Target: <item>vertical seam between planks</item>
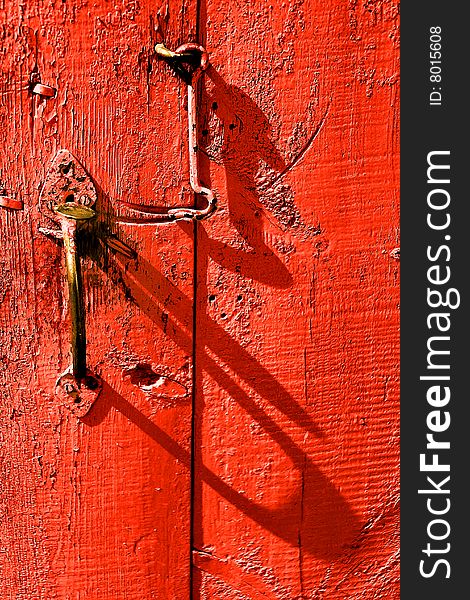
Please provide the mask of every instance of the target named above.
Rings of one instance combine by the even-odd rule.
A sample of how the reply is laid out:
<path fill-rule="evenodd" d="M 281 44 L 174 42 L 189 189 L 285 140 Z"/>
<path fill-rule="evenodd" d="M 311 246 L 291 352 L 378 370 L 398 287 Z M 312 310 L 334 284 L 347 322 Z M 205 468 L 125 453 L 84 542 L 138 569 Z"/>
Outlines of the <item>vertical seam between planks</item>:
<path fill-rule="evenodd" d="M 197 291 L 198 285 L 198 222 L 194 220 L 193 231 L 193 307 L 192 316 L 193 320 L 192 327 L 192 362 L 192 386 L 191 409 L 191 447 L 190 470 L 190 524 L 189 547 L 190 554 L 189 569 L 189 600 L 193 600 L 194 596 L 194 561 L 193 557 L 194 545 L 195 509 L 195 488 L 196 420 L 197 390 L 197 305 L 198 295 Z M 196 0 L 196 42 L 202 44 L 200 34 L 201 24 L 200 20 L 201 14 L 201 0 Z M 200 94 L 202 77 L 195 91 L 196 94 Z M 196 195 L 194 195 L 195 206 L 197 200 Z"/>
<path fill-rule="evenodd" d="M 197 274 L 198 261 L 197 244 L 198 223 L 195 220 L 193 227 L 193 306 L 192 317 L 193 321 L 192 326 L 192 385 L 191 408 L 191 437 L 190 476 L 190 522 L 189 545 L 190 558 L 189 567 L 189 599 L 193 600 L 193 574 L 194 524 L 195 502 L 195 462 L 196 442 L 195 438 L 196 430 L 196 394 L 197 372 L 197 346 L 196 342 L 197 338 Z"/>

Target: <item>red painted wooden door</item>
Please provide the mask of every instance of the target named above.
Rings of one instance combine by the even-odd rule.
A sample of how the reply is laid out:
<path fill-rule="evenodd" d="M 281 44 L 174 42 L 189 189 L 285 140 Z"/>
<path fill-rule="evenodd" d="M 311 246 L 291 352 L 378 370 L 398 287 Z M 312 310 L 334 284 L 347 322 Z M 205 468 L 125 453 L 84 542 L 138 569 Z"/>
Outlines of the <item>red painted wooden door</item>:
<path fill-rule="evenodd" d="M 354 2 L 302 0 L 286 3 L 173 0 L 156 4 L 131 0 L 26 4 L 8 0 L 0 4 L 2 23 L 0 118 L 4 141 L 0 150 L 0 177 L 5 194 L 25 203 L 23 211 L 1 208 L 0 333 L 0 585 L 3 599 L 295 599 L 398 598 L 398 7 L 394 1 Z M 51 160 L 62 147 L 79 158 L 98 188 L 97 221 L 82 241 L 89 367 L 103 378 L 103 391 L 88 416 L 78 419 L 53 394 L 56 379 L 70 363 L 70 341 L 63 245 L 37 230 L 48 225 L 37 200 Z M 199 86 L 199 136 L 201 179 L 216 191 L 219 209 L 208 221 L 157 226 L 123 222 L 123 200 L 154 206 L 191 204 L 186 135 L 186 88 L 154 54 L 153 46 L 163 40 L 169 48 L 197 40 L 209 49 L 211 64 Z M 53 100 L 29 94 L 26 88 L 32 71 L 58 92 Z M 113 235 L 136 253 L 132 258 L 109 247 Z"/>

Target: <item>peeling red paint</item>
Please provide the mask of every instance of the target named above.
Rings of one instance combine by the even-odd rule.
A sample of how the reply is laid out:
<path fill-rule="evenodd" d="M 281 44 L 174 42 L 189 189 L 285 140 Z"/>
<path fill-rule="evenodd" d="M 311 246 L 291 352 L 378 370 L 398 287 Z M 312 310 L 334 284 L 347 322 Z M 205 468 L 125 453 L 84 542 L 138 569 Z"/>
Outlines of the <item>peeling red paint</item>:
<path fill-rule="evenodd" d="M 0 122 L 9 139 L 0 149 L 0 189 L 25 208 L 14 212 L 0 205 L 0 356 L 0 588 L 5 599 L 190 599 L 218 599 L 398 599 L 398 301 L 398 4 L 393 0 L 358 2 L 294 0 L 289 3 L 168 0 L 158 5 L 133 0 L 22 4 L 9 0 L 0 5 L 2 45 L 0 99 Z M 55 380 L 70 365 L 70 339 L 62 246 L 38 231 L 53 226 L 39 206 L 39 192 L 51 159 L 61 147 L 70 150 L 82 163 L 98 188 L 97 223 L 83 231 L 81 245 L 88 342 L 88 366 L 103 379 L 103 391 L 87 416 L 77 419 L 54 395 Z M 205 223 L 155 226 L 115 223 L 124 202 L 150 206 L 192 205 L 187 138 L 186 88 L 153 53 L 156 42 L 171 48 L 196 40 L 208 49 L 211 63 L 200 83 L 200 182 L 215 191 L 219 209 Z M 27 90 L 33 72 L 57 94 L 44 98 Z"/>
<path fill-rule="evenodd" d="M 213 60 L 206 76 L 204 140 L 207 154 L 206 177 L 219 198 L 219 212 L 198 230 L 197 246 L 196 463 L 194 533 L 196 598 L 298 598 L 398 598 L 398 268 L 397 264 L 398 192 L 398 49 L 397 44 L 398 8 L 395 2 L 299 2 L 284 4 L 207 2 L 203 30 Z"/>

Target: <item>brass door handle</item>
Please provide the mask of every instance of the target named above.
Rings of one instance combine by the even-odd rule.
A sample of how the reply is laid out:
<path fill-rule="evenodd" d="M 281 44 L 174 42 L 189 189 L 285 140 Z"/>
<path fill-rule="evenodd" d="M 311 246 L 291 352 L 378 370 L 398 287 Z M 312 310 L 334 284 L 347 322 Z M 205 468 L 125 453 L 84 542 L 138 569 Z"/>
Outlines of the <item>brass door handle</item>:
<path fill-rule="evenodd" d="M 69 203 L 59 205 L 55 210 L 60 217 L 61 227 L 65 250 L 65 259 L 69 297 L 69 302 L 72 326 L 71 336 L 72 370 L 74 377 L 80 380 L 86 376 L 86 331 L 84 315 L 80 261 L 77 251 L 77 230 L 80 222 L 93 218 L 96 213 L 90 208 L 78 205 L 69 200 Z"/>
<path fill-rule="evenodd" d="M 42 232 L 63 240 L 65 251 L 65 260 L 68 290 L 68 299 L 71 323 L 71 347 L 72 365 L 56 382 L 55 392 L 70 409 L 78 416 L 85 416 L 101 391 L 101 380 L 88 370 L 86 364 L 86 329 L 80 261 L 77 248 L 77 232 L 83 222 L 88 221 L 96 216 L 93 207 L 97 199 L 96 189 L 91 179 L 77 159 L 68 150 L 60 150 L 54 158 L 50 167 L 40 195 L 40 203 L 42 211 L 59 226 L 59 229 L 51 229 L 39 228 Z"/>

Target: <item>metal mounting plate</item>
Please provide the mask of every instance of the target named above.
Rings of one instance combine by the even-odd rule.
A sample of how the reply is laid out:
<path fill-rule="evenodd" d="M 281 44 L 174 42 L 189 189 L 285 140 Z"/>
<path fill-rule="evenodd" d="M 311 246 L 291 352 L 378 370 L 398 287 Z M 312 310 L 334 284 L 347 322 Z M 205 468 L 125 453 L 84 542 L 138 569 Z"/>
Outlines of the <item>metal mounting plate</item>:
<path fill-rule="evenodd" d="M 60 222 L 60 216 L 58 210 L 63 213 L 62 207 L 69 205 L 70 210 L 74 207 L 81 212 L 88 214 L 97 199 L 97 191 L 91 178 L 80 163 L 68 150 L 62 149 L 57 152 L 47 173 L 46 179 L 40 195 L 40 204 L 42 212 L 46 213 L 51 219 L 58 223 Z M 79 207 L 88 209 L 83 212 Z M 78 218 L 91 218 L 87 216 Z"/>
<path fill-rule="evenodd" d="M 62 403 L 65 406 L 75 415 L 80 418 L 87 414 L 98 397 L 102 388 L 102 381 L 98 376 L 88 371 L 86 376 L 78 381 L 71 372 L 67 371 L 56 381 L 55 393 Z"/>

